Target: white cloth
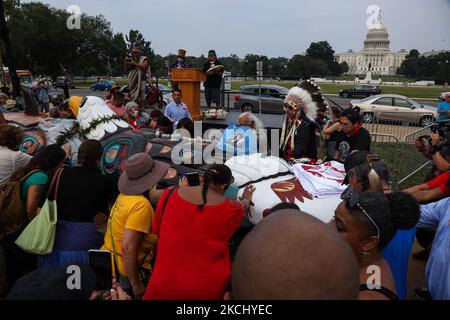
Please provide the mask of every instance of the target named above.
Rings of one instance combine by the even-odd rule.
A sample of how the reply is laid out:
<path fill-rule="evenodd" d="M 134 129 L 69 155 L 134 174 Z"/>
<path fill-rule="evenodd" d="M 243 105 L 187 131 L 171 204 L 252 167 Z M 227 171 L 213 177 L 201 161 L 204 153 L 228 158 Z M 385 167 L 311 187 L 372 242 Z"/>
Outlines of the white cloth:
<path fill-rule="evenodd" d="M 296 177 L 301 183 L 305 190 L 315 197 L 325 197 L 333 195 L 340 195 L 347 187 L 346 185 L 342 185 L 346 175 L 344 167 L 341 163 L 333 161 L 331 162 L 327 162 L 321 165 L 296 164 L 291 167 L 292 172 L 294 173 Z"/>
<path fill-rule="evenodd" d="M 26 166 L 33 157 L 20 151 L 13 151 L 8 148 L 4 146 L 0 146 L 0 184 L 8 182 L 15 171 L 19 170 Z"/>

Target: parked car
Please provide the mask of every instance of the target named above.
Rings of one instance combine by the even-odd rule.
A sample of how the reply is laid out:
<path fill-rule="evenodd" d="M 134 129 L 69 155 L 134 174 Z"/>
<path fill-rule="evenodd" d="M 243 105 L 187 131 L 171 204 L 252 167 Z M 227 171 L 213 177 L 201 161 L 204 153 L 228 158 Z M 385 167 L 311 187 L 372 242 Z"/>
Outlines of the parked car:
<path fill-rule="evenodd" d="M 441 93 L 439 98 L 441 101 L 445 101 L 447 95 L 450 95 L 450 92 L 445 92 Z"/>
<path fill-rule="evenodd" d="M 435 107 L 420 104 L 413 100 L 405 96 L 392 94 L 384 94 L 373 96 L 360 100 L 351 100 L 350 105 L 361 109 L 363 123 L 372 123 L 380 118 L 380 114 L 383 113 L 381 117 L 387 118 L 394 121 L 411 122 L 424 127 L 433 124 L 437 118 L 437 111 Z"/>
<path fill-rule="evenodd" d="M 94 84 L 90 86 L 90 89 L 93 91 L 98 91 L 96 90 L 103 91 L 107 91 L 111 89 L 114 83 L 114 82 L 105 80 L 107 81 L 101 81 Z"/>
<path fill-rule="evenodd" d="M 342 90 L 339 92 L 339 96 L 343 98 L 349 98 L 358 96 L 359 97 L 367 97 L 379 94 L 383 93 L 382 92 L 382 91 L 378 86 L 374 85 L 366 84 L 368 85 L 359 85 L 351 89 L 346 89 Z"/>
<path fill-rule="evenodd" d="M 261 108 L 263 112 L 278 113 L 283 113 L 284 102 L 285 98 L 289 91 L 287 88 L 276 85 L 261 85 Z M 256 85 L 250 85 L 248 86 L 242 86 L 239 93 L 235 97 L 234 108 L 243 112 L 253 112 L 259 111 L 259 106 L 260 86 Z"/>
<path fill-rule="evenodd" d="M 54 84 L 55 88 L 64 88 L 65 84 L 65 81 L 67 77 L 67 82 L 69 86 L 69 88 L 75 88 L 75 86 L 71 78 L 72 77 L 59 76 Z"/>

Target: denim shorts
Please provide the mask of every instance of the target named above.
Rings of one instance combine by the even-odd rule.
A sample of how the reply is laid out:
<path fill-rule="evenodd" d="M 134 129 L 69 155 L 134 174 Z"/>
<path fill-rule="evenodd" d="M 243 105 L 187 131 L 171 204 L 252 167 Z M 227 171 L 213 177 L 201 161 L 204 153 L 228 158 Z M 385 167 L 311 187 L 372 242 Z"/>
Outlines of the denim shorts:
<path fill-rule="evenodd" d="M 219 104 L 220 106 L 220 89 L 216 88 L 205 87 L 205 98 L 208 105 L 210 105 L 212 101 L 212 103 Z"/>

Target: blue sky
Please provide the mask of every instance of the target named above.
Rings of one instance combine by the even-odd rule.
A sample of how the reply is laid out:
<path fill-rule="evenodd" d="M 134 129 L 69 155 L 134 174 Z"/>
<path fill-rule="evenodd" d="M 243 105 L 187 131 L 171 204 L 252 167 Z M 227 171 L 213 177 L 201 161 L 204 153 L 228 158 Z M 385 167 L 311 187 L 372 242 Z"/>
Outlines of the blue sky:
<path fill-rule="evenodd" d="M 312 41 L 328 40 L 336 51 L 361 50 L 368 30 L 366 24 L 369 15 L 365 10 L 371 5 L 378 5 L 382 10 L 383 21 L 389 31 L 392 50 L 417 48 L 421 51 L 450 49 L 450 0 L 300 0 L 61 0 L 46 0 L 40 1 L 64 10 L 70 5 L 78 5 L 84 13 L 91 15 L 103 14 L 111 23 L 114 31 L 127 33 L 131 29 L 139 29 L 151 43 L 156 52 L 163 55 L 174 53 L 180 48 L 186 48 L 189 55 L 206 54 L 209 49 L 214 48 L 221 57 L 234 53 L 242 57 L 247 53 L 265 54 L 271 57 L 284 56 L 288 58 L 305 51 Z M 32 2 L 28 0 L 21 2 Z"/>

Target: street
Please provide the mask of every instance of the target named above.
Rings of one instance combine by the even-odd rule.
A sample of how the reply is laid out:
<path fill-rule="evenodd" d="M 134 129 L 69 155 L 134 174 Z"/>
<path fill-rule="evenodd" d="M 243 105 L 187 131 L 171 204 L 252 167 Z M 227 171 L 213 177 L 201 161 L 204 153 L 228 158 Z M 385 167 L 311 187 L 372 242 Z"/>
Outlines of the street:
<path fill-rule="evenodd" d="M 71 89 L 70 92 L 71 95 L 87 96 L 88 95 L 101 97 L 105 97 L 108 92 L 92 91 L 88 88 L 78 88 L 76 89 Z M 348 107 L 351 100 L 355 99 L 348 99 L 342 98 L 338 96 L 325 96 L 330 102 L 330 106 L 334 105 L 331 100 L 335 103 L 339 105 L 344 108 Z M 238 94 L 232 93 L 224 95 L 224 104 L 225 108 L 229 107 L 231 112 L 232 110 L 233 112 L 235 97 Z M 423 100 L 416 100 L 418 103 L 428 105 L 437 108 L 439 101 Z M 202 108 L 206 108 L 206 102 L 202 93 L 201 98 L 201 104 Z"/>

